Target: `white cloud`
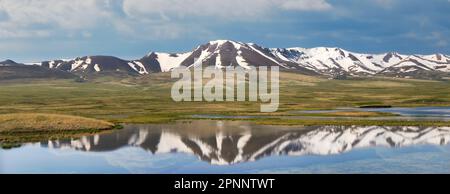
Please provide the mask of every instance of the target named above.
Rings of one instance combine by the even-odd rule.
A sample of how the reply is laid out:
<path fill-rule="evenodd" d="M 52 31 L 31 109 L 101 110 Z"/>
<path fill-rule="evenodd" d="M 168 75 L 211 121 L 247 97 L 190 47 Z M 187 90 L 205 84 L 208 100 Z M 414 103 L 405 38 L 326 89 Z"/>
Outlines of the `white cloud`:
<path fill-rule="evenodd" d="M 287 1 L 282 1 L 281 6 L 283 9 L 290 10 L 309 11 L 319 11 L 328 10 L 332 8 L 332 6 L 324 0 L 289 0 Z"/>
<path fill-rule="evenodd" d="M 164 19 L 168 19 L 174 17 L 180 18 L 185 17 L 200 16 L 221 17 L 221 18 L 238 19 L 248 17 L 262 16 L 267 10 L 271 8 L 271 0 L 249 0 L 245 1 L 241 0 L 229 0 L 225 1 L 207 0 L 182 0 L 184 1 L 176 0 L 124 0 L 123 5 L 124 12 L 129 16 L 139 18 L 137 17 L 148 16 Z"/>
<path fill-rule="evenodd" d="M 51 36 L 51 32 L 47 30 L 21 30 L 9 31 L 5 29 L 0 29 L 0 37 L 7 38 L 19 38 L 38 37 L 49 37 Z"/>
<path fill-rule="evenodd" d="M 111 14 L 103 8 L 108 4 L 108 0 L 73 0 L 69 1 L 59 0 L 0 0 L 0 11 L 5 15 L 3 20 L 0 20 L 0 38 L 15 38 L 38 37 L 46 37 L 51 35 L 54 31 L 59 30 L 73 31 L 93 27 L 101 20 L 109 16 Z"/>
<path fill-rule="evenodd" d="M 23 26 L 40 24 L 43 25 L 54 24 L 61 27 L 71 29 L 76 29 L 90 26 L 95 24 L 98 18 L 109 15 L 107 11 L 100 7 L 109 1 L 103 0 L 73 0 L 69 1 L 59 0 L 0 0 L 0 10 L 8 15 L 8 22 L 13 23 L 19 26 Z"/>
<path fill-rule="evenodd" d="M 144 31 L 155 31 L 154 36 L 161 36 L 176 37 L 180 27 L 182 20 L 194 18 L 204 21 L 216 21 L 220 19 L 236 21 L 260 19 L 276 12 L 284 10 L 297 11 L 320 11 L 330 9 L 331 5 L 324 0 L 200 0 L 123 0 L 122 4 L 114 0 L 0 0 L 0 38 L 42 37 L 49 36 L 59 30 L 70 32 L 94 28 L 98 25 L 113 25 L 119 33 L 129 33 L 144 29 Z M 92 36 L 82 32 L 81 36 Z"/>
<path fill-rule="evenodd" d="M 219 17 L 223 19 L 238 20 L 244 20 L 250 18 L 260 17 L 275 10 L 317 11 L 327 10 L 331 8 L 331 5 L 324 0 L 228 0 L 226 1 L 220 0 L 141 0 L 124 0 L 123 7 L 126 14 L 136 18 L 146 16 L 158 17 L 162 19 L 169 19 L 172 17 L 176 17 L 180 18 L 188 16 L 198 16 Z"/>

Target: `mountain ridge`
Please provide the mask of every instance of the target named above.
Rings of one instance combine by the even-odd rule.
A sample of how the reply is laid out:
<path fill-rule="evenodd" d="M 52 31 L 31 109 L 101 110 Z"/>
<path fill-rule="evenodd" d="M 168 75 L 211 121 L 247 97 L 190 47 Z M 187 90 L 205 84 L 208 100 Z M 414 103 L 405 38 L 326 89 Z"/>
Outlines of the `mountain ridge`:
<path fill-rule="evenodd" d="M 119 73 L 137 76 L 160 72 L 167 72 L 178 67 L 189 67 L 198 62 L 208 66 L 214 66 L 218 68 L 239 67 L 247 69 L 259 66 L 278 66 L 284 70 L 297 72 L 310 75 L 320 75 L 333 78 L 371 76 L 381 76 L 411 78 L 421 78 L 426 79 L 448 77 L 450 73 L 450 56 L 440 53 L 429 55 L 406 55 L 393 52 L 378 54 L 367 54 L 348 51 L 337 47 L 326 47 L 304 48 L 299 47 L 283 48 L 267 48 L 254 43 L 246 43 L 229 40 L 215 40 L 195 47 L 192 51 L 177 53 L 151 52 L 140 59 L 132 60 L 126 60 L 111 56 L 86 56 L 68 60 L 60 60 L 43 61 L 37 65 L 52 69 L 56 69 L 72 73 L 80 76 L 93 75 L 101 73 Z M 9 65 L 12 61 L 7 61 Z"/>

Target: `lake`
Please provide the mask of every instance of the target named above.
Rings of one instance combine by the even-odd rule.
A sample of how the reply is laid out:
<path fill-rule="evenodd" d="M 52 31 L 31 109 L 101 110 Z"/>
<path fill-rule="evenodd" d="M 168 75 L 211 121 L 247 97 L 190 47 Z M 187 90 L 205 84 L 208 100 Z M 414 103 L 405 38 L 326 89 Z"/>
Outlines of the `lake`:
<path fill-rule="evenodd" d="M 340 108 L 332 110 L 323 110 L 301 111 L 295 111 L 298 113 L 330 113 L 348 111 L 364 111 L 377 112 L 392 113 L 408 117 L 424 117 L 449 118 L 450 116 L 450 107 L 416 107 L 412 108 L 402 107 L 395 107 L 391 108 Z"/>
<path fill-rule="evenodd" d="M 0 173 L 165 173 L 323 173 L 450 173 L 450 127 L 389 127 L 369 126 L 365 127 L 323 126 L 303 127 L 265 126 L 239 121 L 216 121 L 201 120 L 197 121 L 181 121 L 171 124 L 145 125 L 124 125 L 124 129 L 105 134 L 86 136 L 79 139 L 46 141 L 42 142 L 25 144 L 18 148 L 7 150 L 0 150 Z"/>
<path fill-rule="evenodd" d="M 321 119 L 325 120 L 334 119 L 344 119 L 355 120 L 359 119 L 370 120 L 406 120 L 429 121 L 450 121 L 450 107 L 425 107 L 403 108 L 353 108 L 345 107 L 331 110 L 320 110 L 294 111 L 290 112 L 293 116 L 241 116 L 219 115 L 192 115 L 192 118 L 199 119 L 254 119 L 269 118 L 292 119 Z M 351 111 L 373 112 L 392 113 L 399 116 L 391 116 L 369 117 L 347 117 L 339 116 L 341 117 L 323 116 L 295 116 L 297 114 L 320 113 L 330 113 L 346 112 Z"/>

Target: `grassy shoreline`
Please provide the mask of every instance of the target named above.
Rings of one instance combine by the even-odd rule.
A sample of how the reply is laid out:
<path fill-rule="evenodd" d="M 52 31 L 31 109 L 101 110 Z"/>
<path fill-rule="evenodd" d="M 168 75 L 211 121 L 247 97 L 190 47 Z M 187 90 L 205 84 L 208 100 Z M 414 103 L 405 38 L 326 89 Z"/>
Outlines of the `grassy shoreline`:
<path fill-rule="evenodd" d="M 257 118 L 245 118 L 245 116 L 260 116 L 258 115 L 242 115 L 244 114 L 234 115 L 231 114 L 215 115 L 220 118 L 193 117 L 190 115 L 174 115 L 170 116 L 166 115 L 141 115 L 124 119 L 120 119 L 121 123 L 138 124 L 164 124 L 173 123 L 177 121 L 202 120 L 233 121 L 247 121 L 262 125 L 283 125 L 290 126 L 294 125 L 305 126 L 330 125 L 337 126 L 436 126 L 440 127 L 443 126 L 450 127 L 450 121 L 430 120 L 409 120 L 389 119 L 389 117 L 396 117 L 396 114 L 383 113 L 379 114 L 375 113 L 370 116 L 363 114 L 359 116 L 351 117 L 355 119 L 348 118 L 346 114 L 342 115 L 338 114 L 333 114 L 329 115 L 327 114 L 312 114 L 307 116 L 303 115 L 275 115 L 267 117 L 267 115 Z M 283 118 L 283 116 L 303 116 L 306 118 L 293 119 L 287 118 Z M 375 120 L 370 118 L 376 118 L 379 117 L 386 117 L 386 119 L 380 120 Z M 225 118 L 228 116 L 241 116 L 244 118 Z M 323 119 L 318 119 L 313 117 L 320 117 Z M 311 118 L 307 117 L 311 116 Z"/>
<path fill-rule="evenodd" d="M 34 113 L 23 113 L 21 114 L 18 113 L 14 114 L 4 114 L 0 115 L 0 147 L 6 149 L 19 146 L 23 143 L 43 141 L 51 139 L 57 139 L 78 138 L 87 135 L 96 134 L 120 128 L 120 126 L 109 122 L 95 119 L 73 116 L 52 114 Z"/>

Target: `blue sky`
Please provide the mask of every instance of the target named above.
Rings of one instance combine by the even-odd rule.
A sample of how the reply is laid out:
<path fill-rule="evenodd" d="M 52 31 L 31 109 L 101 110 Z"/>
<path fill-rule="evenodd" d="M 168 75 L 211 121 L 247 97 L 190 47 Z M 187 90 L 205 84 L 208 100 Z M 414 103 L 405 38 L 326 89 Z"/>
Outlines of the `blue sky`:
<path fill-rule="evenodd" d="M 172 52 L 187 51 L 210 40 L 225 39 L 257 43 L 267 47 L 312 47 L 323 46 L 338 47 L 357 52 L 376 53 L 396 51 L 407 54 L 418 53 L 422 54 L 439 53 L 450 54 L 450 0 L 274 0 L 229 0 L 225 1 L 213 0 L 0 0 L 0 60 L 9 59 L 25 62 L 90 55 L 113 55 L 125 58 L 139 58 L 151 51 Z"/>

